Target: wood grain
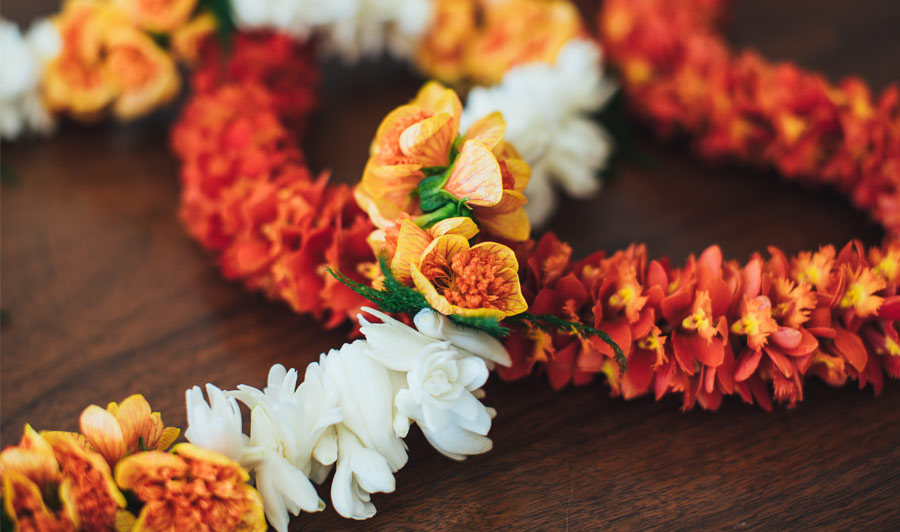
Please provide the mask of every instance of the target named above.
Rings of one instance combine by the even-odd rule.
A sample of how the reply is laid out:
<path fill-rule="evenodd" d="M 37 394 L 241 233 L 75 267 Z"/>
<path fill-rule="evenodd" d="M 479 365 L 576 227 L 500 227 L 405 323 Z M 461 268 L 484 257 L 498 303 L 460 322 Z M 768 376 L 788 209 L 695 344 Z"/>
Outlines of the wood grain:
<path fill-rule="evenodd" d="M 435 454 L 417 431 L 409 437 L 410 464 L 397 474 L 397 493 L 376 495 L 377 518 L 361 523 L 341 519 L 331 509 L 294 520 L 292 530 L 664 530 L 897 529 L 900 515 L 900 382 L 888 382 L 880 398 L 852 388 L 833 389 L 813 381 L 799 407 L 768 414 L 732 398 L 717 412 L 679 412 L 679 399 L 623 401 L 609 398 L 602 384 L 554 393 L 540 376 L 512 384 L 493 381 L 488 384 L 488 403 L 500 410 L 492 431 L 494 451 L 458 464 Z M 75 429 L 81 408 L 142 392 L 170 423 L 184 425 L 183 391 L 208 380 L 227 388 L 243 382 L 263 386 L 268 366 L 277 361 L 300 368 L 343 340 L 346 330 L 323 332 L 314 322 L 222 280 L 209 258 L 185 235 L 176 218 L 177 164 L 166 146 L 174 109 L 127 126 L 63 124 L 55 139 L 2 145 L 2 161 L 19 172 L 22 185 L 2 189 L 2 307 L 10 313 L 0 340 L 0 414 L 3 446 L 17 442 L 25 421 L 40 429 Z M 634 134 L 637 148 L 651 163 L 622 163 L 595 201 L 565 201 L 550 227 L 572 242 L 579 256 L 598 248 L 614 250 L 634 241 L 647 241 L 652 256 L 667 254 L 677 261 L 718 241 L 727 256 L 742 259 L 772 243 L 790 252 L 858 237 L 871 244 L 882 238 L 880 230 L 833 192 L 809 190 L 760 170 L 703 167 L 679 144 L 660 145 L 638 126 Z M 827 2 L 738 2 L 729 34 L 735 44 L 756 46 L 772 58 L 795 60 L 834 77 L 857 72 L 879 88 L 900 77 L 900 9 L 895 1 Z M 312 124 L 308 147 L 315 166 L 334 169 L 336 179 L 352 182 L 361 172 L 369 139 L 383 113 L 411 96 L 421 81 L 401 65 L 380 63 L 349 70 L 328 63 L 321 111 Z M 23 22 L 53 3 L 4 2 L 4 14 Z"/>

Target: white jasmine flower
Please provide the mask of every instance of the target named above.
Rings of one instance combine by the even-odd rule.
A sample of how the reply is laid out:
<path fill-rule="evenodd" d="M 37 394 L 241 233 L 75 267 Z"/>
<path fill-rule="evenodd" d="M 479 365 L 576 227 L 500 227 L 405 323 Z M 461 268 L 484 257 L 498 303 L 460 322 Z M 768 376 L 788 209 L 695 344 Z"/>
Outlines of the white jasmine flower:
<path fill-rule="evenodd" d="M 511 365 L 511 359 L 508 353 L 500 341 L 484 331 L 463 327 L 455 324 L 446 316 L 425 307 L 414 316 L 414 323 L 419 332 L 431 338 L 446 340 L 463 353 L 475 355 L 485 360 L 489 369 L 493 369 L 494 363 L 507 367 Z"/>
<path fill-rule="evenodd" d="M 343 345 L 340 350 L 333 350 L 321 358 L 319 365 L 325 373 L 335 384 L 339 392 L 338 404 L 343 415 L 342 426 L 353 432 L 362 445 L 379 453 L 385 458 L 392 471 L 397 471 L 405 465 L 408 458 L 404 442 L 393 430 L 393 407 L 394 387 L 387 369 L 368 355 L 369 347 L 366 341 L 358 340 L 352 343 Z M 339 447 L 339 461 L 341 451 Z"/>
<path fill-rule="evenodd" d="M 45 64 L 59 53 L 61 46 L 61 40 L 55 26 L 47 19 L 34 23 L 24 38 L 17 26 L 9 21 L 0 20 L 0 62 L 3 66 L 0 76 L 0 137 L 10 140 L 30 131 L 46 134 L 53 130 L 54 123 L 53 118 L 44 106 L 39 90 L 42 72 Z"/>
<path fill-rule="evenodd" d="M 470 91 L 461 121 L 461 128 L 466 129 L 477 120 L 494 111 L 501 111 L 507 124 L 505 139 L 514 145 L 532 169 L 531 179 L 525 191 L 528 201 L 525 208 L 533 225 L 538 226 L 545 223 L 554 210 L 556 201 L 553 183 L 562 186 L 568 194 L 577 197 L 590 197 L 601 187 L 596 175 L 605 165 L 612 148 L 608 134 L 587 116 L 602 107 L 614 92 L 614 85 L 603 77 L 600 49 L 590 40 L 576 39 L 569 42 L 559 53 L 554 64 L 536 63 L 517 66 L 507 72 L 499 84 L 491 87 L 475 87 Z"/>
<path fill-rule="evenodd" d="M 401 59 L 410 56 L 416 44 L 429 26 L 434 11 L 430 0 L 356 0 L 352 15 L 339 18 L 333 23 L 322 27 L 326 52 L 334 53 L 347 61 L 355 61 L 362 57 L 380 55 L 384 50 Z"/>
<path fill-rule="evenodd" d="M 244 454 L 242 464 L 254 473 L 255 484 L 263 500 L 264 511 L 269 522 L 278 532 L 286 532 L 290 518 L 288 514 L 299 515 L 300 511 L 314 512 L 323 510 L 325 506 L 306 474 L 285 458 L 285 450 L 279 437 L 284 432 L 282 424 L 276 423 L 262 404 L 251 409 L 251 427 L 250 446 Z"/>
<path fill-rule="evenodd" d="M 199 386 L 186 390 L 187 421 L 188 426 L 184 434 L 186 439 L 193 444 L 224 454 L 239 462 L 244 450 L 250 439 L 242 433 L 242 418 L 240 409 L 235 399 L 229 397 L 221 390 L 212 384 L 207 384 L 206 388 L 210 403 L 207 403 Z"/>
<path fill-rule="evenodd" d="M 386 50 L 399 57 L 407 57 L 428 26 L 433 12 L 430 0 L 232 0 L 237 27 L 241 29 L 273 29 L 300 38 L 307 38 L 312 34 L 319 34 L 324 40 L 323 50 L 336 54 L 349 61 L 354 61 L 363 56 L 376 56 Z"/>
<path fill-rule="evenodd" d="M 492 410 L 485 407 L 479 400 L 481 388 L 490 374 L 484 358 L 509 365 L 509 355 L 494 338 L 471 331 L 464 331 L 430 309 L 421 310 L 413 321 L 432 336 L 427 336 L 373 309 L 365 307 L 365 311 L 381 319 L 383 323 L 374 325 L 360 316 L 361 331 L 367 338 L 369 356 L 391 370 L 406 373 L 405 386 L 399 386 L 395 395 L 395 431 L 405 434 L 410 418 L 419 425 L 429 442 L 439 451 L 449 457 L 460 460 L 467 455 L 482 453 L 490 450 L 492 443 L 486 436 L 491 426 Z M 455 346 L 451 339 L 467 346 L 471 351 Z M 448 338 L 440 338 L 441 333 L 447 333 Z"/>
<path fill-rule="evenodd" d="M 339 425 L 337 429 L 339 452 L 339 457 L 331 488 L 331 498 L 336 512 L 344 517 L 356 519 L 367 519 L 377 512 L 369 497 L 371 493 L 380 492 L 389 493 L 395 491 L 395 480 L 390 466 L 383 455 L 370 448 L 364 446 L 353 432 L 344 425 Z"/>

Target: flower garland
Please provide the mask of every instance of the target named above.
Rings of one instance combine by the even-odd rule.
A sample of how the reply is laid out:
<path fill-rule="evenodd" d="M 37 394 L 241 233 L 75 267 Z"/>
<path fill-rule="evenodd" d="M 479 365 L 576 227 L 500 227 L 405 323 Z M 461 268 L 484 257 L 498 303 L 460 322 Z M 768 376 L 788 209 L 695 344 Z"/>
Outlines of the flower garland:
<path fill-rule="evenodd" d="M 321 356 L 304 373 L 273 365 L 265 389 L 241 385 L 226 392 L 211 384 L 186 390 L 188 443 L 172 444 L 180 432 L 163 424 L 141 395 L 82 412 L 79 433 L 25 430 L 21 443 L 0 453 L 4 518 L 19 530 L 265 530 L 266 522 L 283 532 L 291 515 L 325 508 L 314 487 L 331 477 L 330 501 L 339 515 L 362 520 L 375 514 L 370 494 L 395 490 L 394 475 L 408 461 L 404 438 L 415 423 L 438 452 L 457 460 L 490 450 L 489 429 L 496 412 L 482 403 L 482 388 L 495 364 L 502 379 L 516 379 L 543 367 L 553 387 L 584 384 L 602 372 L 615 395 L 683 393 L 685 407 L 717 408 L 725 394 L 771 409 L 771 398 L 793 405 L 801 399 L 806 374 L 842 386 L 849 378 L 880 391 L 885 373 L 900 378 L 900 295 L 900 244 L 869 248 L 852 241 L 839 252 L 829 246 L 789 258 L 776 247 L 743 263 L 725 261 L 715 245 L 677 269 L 664 260 L 650 260 L 643 245 L 571 262 L 571 249 L 550 233 L 533 243 L 527 201 L 530 182 L 554 175 L 576 191 L 592 189 L 588 168 L 599 168 L 605 156 L 603 133 L 582 117 L 610 94 L 596 69 L 579 85 L 578 70 L 598 62 L 599 53 L 584 40 L 572 7 L 564 2 L 436 2 L 434 30 L 424 35 L 406 10 L 378 9 L 379 2 L 359 0 L 354 11 L 343 4 L 285 13 L 276 2 L 234 2 L 238 22 L 258 28 L 286 23 L 294 36 L 322 32 L 326 46 L 347 46 L 349 58 L 383 46 L 414 52 L 424 68 L 450 79 L 500 82 L 493 87 L 472 89 L 466 109 L 454 91 L 432 81 L 411 101 L 389 113 L 376 132 L 362 179 L 355 187 L 329 185 L 326 174 L 314 179 L 294 136 L 313 107 L 316 72 L 309 47 L 283 35 L 261 32 L 233 33 L 228 55 L 205 36 L 223 23 L 209 12 L 195 17 L 196 2 L 176 0 L 160 12 L 143 12 L 128 2 L 68 2 L 61 19 L 62 52 L 48 63 L 42 89 L 80 116 L 108 108 L 126 118 L 170 97 L 169 65 L 134 28 L 167 33 L 198 67 L 192 77 L 193 95 L 173 133 L 173 146 L 183 162 L 181 216 L 189 232 L 217 256 L 224 274 L 333 326 L 356 314 L 362 338 Z M 549 97 L 572 96 L 563 106 L 527 113 L 525 89 L 551 79 L 540 91 Z M 245 435 L 239 401 L 250 410 L 250 431 Z M 416 35 L 420 42 L 413 48 L 397 45 Z M 528 135 L 544 126 L 551 136 Z"/>
<path fill-rule="evenodd" d="M 892 236 L 900 235 L 900 86 L 888 86 L 877 98 L 861 79 L 850 77 L 833 86 L 818 74 L 803 70 L 792 64 L 772 64 L 750 50 L 734 54 L 716 30 L 727 2 L 721 0 L 613 0 L 605 2 L 599 20 L 604 48 L 623 73 L 623 88 L 636 111 L 647 118 L 660 135 L 668 136 L 679 131 L 691 137 L 701 157 L 710 160 L 732 159 L 774 168 L 784 176 L 833 186 L 849 196 L 857 207 L 869 213 Z"/>

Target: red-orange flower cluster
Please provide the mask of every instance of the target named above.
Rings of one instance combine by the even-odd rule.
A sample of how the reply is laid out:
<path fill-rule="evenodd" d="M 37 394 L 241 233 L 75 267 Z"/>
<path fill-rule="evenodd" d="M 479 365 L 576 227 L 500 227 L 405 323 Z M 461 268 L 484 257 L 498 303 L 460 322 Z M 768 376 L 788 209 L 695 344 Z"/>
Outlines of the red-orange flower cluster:
<path fill-rule="evenodd" d="M 833 86 L 820 75 L 803 70 L 789 63 L 772 64 L 750 50 L 734 54 L 716 30 L 726 1 L 720 0 L 607 0 L 600 14 L 601 37 L 608 57 L 622 69 L 625 93 L 635 110 L 649 118 L 662 135 L 683 131 L 692 137 L 701 156 L 714 160 L 726 158 L 772 166 L 785 176 L 829 184 L 849 195 L 854 203 L 884 225 L 889 233 L 900 236 L 900 88 L 894 84 L 875 97 L 860 78 L 848 78 Z"/>
<path fill-rule="evenodd" d="M 547 233 L 533 249 L 522 252 L 524 268 L 523 290 L 534 314 L 548 313 L 604 330 L 623 350 L 629 364 L 622 374 L 609 346 L 597 338 L 582 338 L 566 331 L 553 334 L 540 330 L 518 331 L 506 342 L 514 363 L 511 368 L 497 368 L 502 378 L 513 379 L 527 375 L 537 363 L 543 365 L 554 388 L 588 383 L 594 374 L 604 373 L 614 395 L 632 398 L 652 391 L 657 399 L 669 392 L 683 392 L 685 410 L 697 403 L 708 409 L 717 409 L 724 395 L 739 394 L 744 401 L 771 409 L 771 398 L 793 405 L 803 397 L 803 380 L 810 373 L 837 387 L 854 378 L 862 388 L 870 382 L 877 394 L 883 386 L 883 373 L 900 379 L 900 335 L 895 323 L 900 316 L 900 242 L 866 251 L 857 240 L 846 245 L 838 254 L 830 245 L 789 258 L 777 248 L 770 248 L 768 260 L 755 253 L 748 262 L 724 261 L 718 246 L 709 247 L 697 258 L 691 256 L 683 268 L 673 268 L 666 259 L 649 261 L 645 245 L 634 245 L 607 258 L 601 251 L 577 262 L 570 261 L 571 248 Z"/>
<path fill-rule="evenodd" d="M 309 50 L 284 36 L 238 34 L 226 61 L 209 41 L 204 50 L 206 59 L 193 78 L 194 93 L 173 131 L 172 146 L 182 160 L 181 217 L 191 235 L 217 255 L 225 277 L 243 280 L 247 286 L 289 303 L 296 312 L 309 312 L 326 321 L 327 328 L 338 325 L 366 301 L 326 273 L 329 267 L 363 281 L 363 271 L 375 261 L 365 239 L 373 228 L 367 217 L 356 205 L 348 186 L 329 186 L 327 176 L 313 178 L 293 133 L 297 123 L 308 114 L 314 101 L 313 88 L 317 76 Z"/>

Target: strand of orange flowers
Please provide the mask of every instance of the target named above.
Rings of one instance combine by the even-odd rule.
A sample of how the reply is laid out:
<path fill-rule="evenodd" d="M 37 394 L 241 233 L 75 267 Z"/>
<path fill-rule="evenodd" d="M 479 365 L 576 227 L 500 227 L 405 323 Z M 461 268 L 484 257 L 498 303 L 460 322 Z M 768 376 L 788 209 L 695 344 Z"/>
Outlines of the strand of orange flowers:
<path fill-rule="evenodd" d="M 514 363 L 508 368 L 498 368 L 499 377 L 512 381 L 531 373 L 536 366 L 544 368 L 553 388 L 590 383 L 595 375 L 604 375 L 613 395 L 629 399 L 652 392 L 657 399 L 670 392 L 683 392 L 685 410 L 699 403 L 703 408 L 716 410 L 724 395 L 736 395 L 769 411 L 772 407 L 771 398 L 793 405 L 803 398 L 803 381 L 811 374 L 836 387 L 857 379 L 860 389 L 870 382 L 876 394 L 881 391 L 885 374 L 900 379 L 900 338 L 896 321 L 900 316 L 900 242 L 865 250 L 857 240 L 846 245 L 838 254 L 831 245 L 789 258 L 780 250 L 771 246 L 768 260 L 755 253 L 745 264 L 723 260 L 720 249 L 713 245 L 697 257 L 691 256 L 682 268 L 673 268 L 666 259 L 650 260 L 644 245 L 633 245 L 608 257 L 601 252 L 580 261 L 571 261 L 571 248 L 549 233 L 532 249 L 524 254 L 523 290 L 533 313 L 548 313 L 574 320 L 584 320 L 609 334 L 626 353 L 628 368 L 622 373 L 607 345 L 566 332 L 553 333 L 537 329 L 516 331 L 505 344 Z"/>
<path fill-rule="evenodd" d="M 691 137 L 701 157 L 710 160 L 729 159 L 773 167 L 785 177 L 834 186 L 884 226 L 889 235 L 900 236 L 900 87 L 894 83 L 876 97 L 862 79 L 850 77 L 833 86 L 817 73 L 806 71 L 790 63 L 772 64 L 751 51 L 733 52 L 717 31 L 727 0 L 611 0 L 604 2 L 599 17 L 602 44 L 623 75 L 623 87 L 635 111 L 647 118 L 661 136 L 684 132 Z"/>

